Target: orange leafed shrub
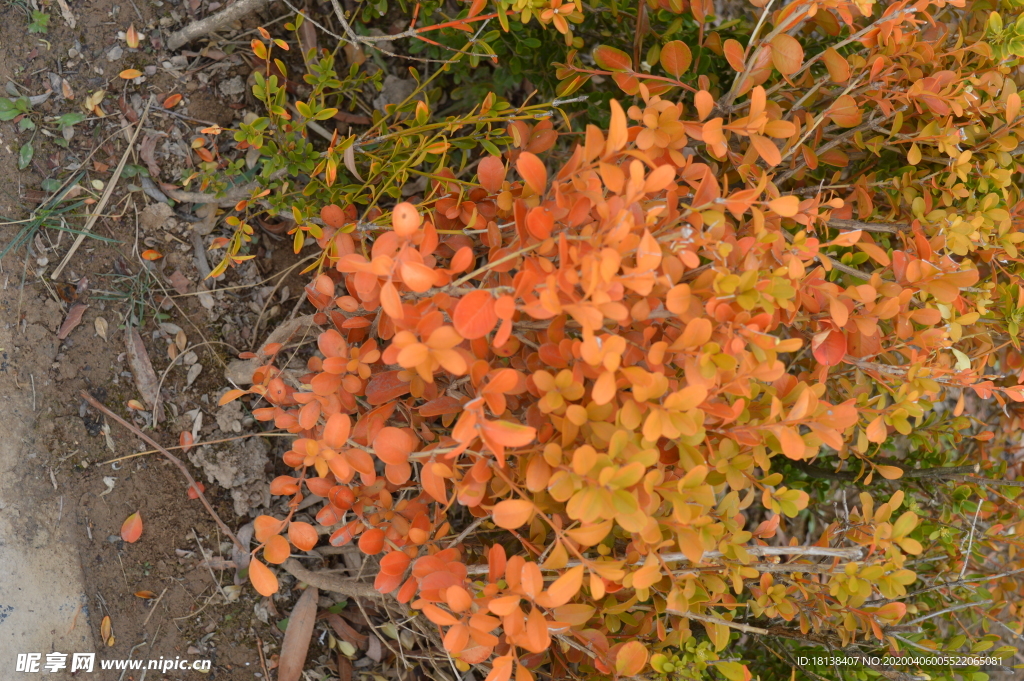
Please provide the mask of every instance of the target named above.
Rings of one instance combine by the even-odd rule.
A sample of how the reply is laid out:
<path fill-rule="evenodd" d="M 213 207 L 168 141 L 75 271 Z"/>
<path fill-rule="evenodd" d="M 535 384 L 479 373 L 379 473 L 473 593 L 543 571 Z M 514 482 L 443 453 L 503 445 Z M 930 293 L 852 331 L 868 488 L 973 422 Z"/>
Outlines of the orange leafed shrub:
<path fill-rule="evenodd" d="M 906 615 L 911 558 L 925 552 L 921 507 L 894 488 L 877 500 L 865 490 L 841 518 L 832 516 L 799 548 L 782 538 L 810 503 L 805 473 L 818 456 L 867 484 L 903 477 L 914 461 L 895 465 L 881 449 L 892 438 L 911 435 L 943 398 L 965 394 L 1005 404 L 1024 400 L 1016 333 L 1021 300 L 1016 245 L 1022 241 L 1020 196 L 1009 177 L 1022 169 L 1008 152 L 1021 132 L 1017 87 L 980 41 L 987 16 L 964 11 L 960 36 L 934 18 L 964 3 L 831 1 L 789 4 L 769 13 L 761 39 L 715 46 L 737 73 L 731 90 L 679 89 L 691 50 L 680 43 L 661 53 L 671 78 L 632 73 L 628 56 L 606 49 L 597 61 L 636 102 L 611 101 L 609 129 L 588 125 L 565 156 L 527 149 L 552 127 L 516 122 L 512 153 L 481 158 L 474 184 L 441 169 L 419 206 L 400 202 L 377 230 L 357 230 L 352 206 L 325 206 L 319 238 L 326 267 L 306 289 L 323 331 L 304 372 L 281 371 L 282 348 L 269 348 L 250 392 L 261 398 L 254 416 L 296 436 L 283 461 L 297 472 L 274 480 L 272 494 L 325 498 L 315 517 L 336 547 L 352 542 L 380 562 L 375 588 L 409 604 L 439 626 L 447 652 L 465 664 L 489 663 L 488 681 L 532 679 L 531 668 L 549 663 L 554 677 L 574 663 L 611 677 L 665 670 L 671 650 L 685 648 L 695 622 L 718 652 L 726 647 L 739 614 L 791 622 L 773 635 L 847 645 L 856 640 L 887 641 L 886 630 Z M 311 524 L 262 516 L 255 525 L 264 560 L 275 565 L 318 542 Z M 485 544 L 458 536 L 466 515 L 500 529 Z M 251 579 L 263 595 L 278 586 L 271 570 L 258 561 Z M 743 664 L 723 661 L 715 667 L 730 680 L 751 677 Z M 956 546 L 928 541 L 928 551 L 951 561 Z M 1010 340 L 996 338 L 981 316 L 1011 331 Z M 771 556 L 803 556 L 782 567 Z M 991 317 L 999 299 L 1012 301 Z"/>

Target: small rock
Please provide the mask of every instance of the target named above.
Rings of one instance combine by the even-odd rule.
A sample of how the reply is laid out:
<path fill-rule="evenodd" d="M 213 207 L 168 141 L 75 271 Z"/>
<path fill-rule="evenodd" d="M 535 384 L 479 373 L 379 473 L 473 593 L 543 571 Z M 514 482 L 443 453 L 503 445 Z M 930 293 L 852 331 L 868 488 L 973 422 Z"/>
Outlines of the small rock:
<path fill-rule="evenodd" d="M 382 111 L 387 104 L 398 104 L 406 100 L 413 92 L 416 88 L 416 83 L 411 79 L 403 79 L 389 74 L 384 80 L 380 94 L 374 100 L 374 107 Z"/>
<path fill-rule="evenodd" d="M 140 215 L 140 222 L 143 230 L 148 232 L 162 230 L 166 225 L 168 221 L 174 214 L 173 208 L 163 203 L 155 203 L 147 206 Z"/>
<path fill-rule="evenodd" d="M 241 76 L 236 76 L 228 80 L 222 81 L 218 84 L 218 89 L 221 94 L 226 97 L 232 97 L 246 93 L 246 88 L 245 83 Z"/>
<path fill-rule="evenodd" d="M 115 45 L 106 53 L 106 57 L 109 62 L 114 62 L 118 60 L 122 57 L 123 53 L 123 49 L 119 45 Z"/>

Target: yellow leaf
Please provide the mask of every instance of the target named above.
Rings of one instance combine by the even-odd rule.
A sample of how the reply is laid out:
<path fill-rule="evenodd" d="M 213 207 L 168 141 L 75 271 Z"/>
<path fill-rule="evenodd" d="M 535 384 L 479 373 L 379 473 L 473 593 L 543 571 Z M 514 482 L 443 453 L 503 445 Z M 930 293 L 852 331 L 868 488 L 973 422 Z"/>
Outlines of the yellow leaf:
<path fill-rule="evenodd" d="M 915 142 L 911 147 L 907 155 L 907 159 L 908 163 L 915 166 L 921 161 L 922 155 L 921 150 Z"/>

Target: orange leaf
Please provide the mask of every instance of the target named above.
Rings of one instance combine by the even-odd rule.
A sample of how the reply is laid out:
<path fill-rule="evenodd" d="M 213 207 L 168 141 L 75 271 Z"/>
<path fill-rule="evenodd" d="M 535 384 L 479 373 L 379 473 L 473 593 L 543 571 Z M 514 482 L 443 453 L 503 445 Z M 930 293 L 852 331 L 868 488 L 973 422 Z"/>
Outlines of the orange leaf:
<path fill-rule="evenodd" d="M 738 72 L 742 72 L 745 68 L 744 57 L 744 50 L 741 44 L 736 39 L 729 39 L 724 42 L 723 47 L 725 56 L 728 62 L 733 69 Z"/>
<path fill-rule="evenodd" d="M 169 95 L 164 101 L 162 106 L 166 109 L 170 109 L 174 108 L 177 104 L 181 102 L 182 98 L 181 94 L 176 93 Z"/>
<path fill-rule="evenodd" d="M 602 69 L 610 71 L 628 71 L 632 69 L 632 59 L 628 54 L 618 49 L 604 45 L 600 45 L 593 50 L 593 57 L 596 64 Z"/>
<path fill-rule="evenodd" d="M 281 564 L 290 557 L 291 550 L 288 542 L 282 535 L 276 534 L 268 539 L 263 549 L 263 556 L 268 562 L 276 564 Z"/>
<path fill-rule="evenodd" d="M 583 582 L 584 570 L 583 566 L 577 566 L 570 569 L 551 584 L 546 593 L 546 601 L 542 606 L 550 608 L 562 606 L 570 601 L 579 591 L 582 587 Z"/>
<path fill-rule="evenodd" d="M 534 513 L 535 507 L 531 501 L 519 499 L 513 499 L 500 502 L 494 506 L 491 511 L 492 517 L 496 525 L 505 529 L 517 529 L 526 523 Z"/>
<path fill-rule="evenodd" d="M 264 564 L 257 560 L 252 560 L 249 565 L 249 578 L 257 592 L 266 597 L 271 596 L 278 591 L 278 582 L 277 578 L 271 570 Z"/>
<path fill-rule="evenodd" d="M 191 432 L 186 431 L 182 431 L 179 436 L 179 444 L 182 449 L 182 453 L 187 453 L 191 448 L 194 442 Z"/>
<path fill-rule="evenodd" d="M 849 64 L 845 58 L 833 48 L 826 49 L 823 55 L 823 59 L 829 74 L 831 80 L 836 83 L 842 83 L 849 80 L 851 73 Z"/>
<path fill-rule="evenodd" d="M 794 217 L 799 212 L 800 198 L 792 194 L 768 201 L 768 208 L 782 217 Z"/>
<path fill-rule="evenodd" d="M 280 533 L 283 528 L 283 521 L 268 515 L 260 515 L 253 521 L 254 529 L 254 535 L 258 543 L 266 543 L 271 537 Z"/>
<path fill-rule="evenodd" d="M 380 430 L 372 442 L 375 455 L 387 464 L 397 465 L 407 463 L 409 455 L 414 451 L 418 442 L 417 438 L 405 430 L 389 426 Z"/>
<path fill-rule="evenodd" d="M 485 421 L 483 425 L 484 433 L 493 441 L 505 447 L 518 447 L 530 444 L 535 438 L 537 432 L 535 428 L 507 421 Z"/>
<path fill-rule="evenodd" d="M 123 522 L 120 533 L 121 538 L 128 543 L 134 543 L 138 541 L 141 536 L 143 529 L 143 524 L 139 511 L 132 514 Z"/>
<path fill-rule="evenodd" d="M 879 465 L 874 468 L 881 476 L 889 480 L 895 480 L 899 479 L 903 476 L 904 472 L 901 468 L 895 466 Z"/>
<path fill-rule="evenodd" d="M 472 340 L 486 336 L 498 322 L 494 299 L 489 291 L 472 291 L 461 299 L 456 306 L 452 314 L 452 320 L 456 331 L 466 339 Z"/>
<path fill-rule="evenodd" d="M 862 119 L 862 112 L 859 108 L 855 99 L 849 95 L 841 95 L 832 105 L 828 112 L 834 123 L 842 127 L 849 128 L 854 127 L 860 124 Z"/>
<path fill-rule="evenodd" d="M 126 43 L 129 48 L 134 49 L 138 49 L 140 42 L 138 33 L 133 24 L 132 23 L 126 32 Z"/>
<path fill-rule="evenodd" d="M 156 598 L 156 594 L 151 591 L 139 591 L 134 594 L 137 597 L 145 599 L 151 599 Z"/>
<path fill-rule="evenodd" d="M 153 261 L 157 260 L 163 257 L 163 254 L 157 251 L 152 249 L 148 249 L 141 253 L 141 257 L 146 260 Z"/>
<path fill-rule="evenodd" d="M 387 281 L 382 286 L 380 292 L 380 303 L 383 310 L 388 316 L 395 320 L 403 319 L 404 315 L 401 298 L 395 286 L 391 281 Z"/>
<path fill-rule="evenodd" d="M 683 42 L 679 40 L 674 40 L 665 44 L 662 48 L 660 57 L 660 61 L 665 70 L 673 76 L 677 78 L 688 69 L 692 61 L 692 55 L 689 47 Z"/>
<path fill-rule="evenodd" d="M 222 406 L 231 402 L 248 393 L 246 390 L 233 389 L 224 393 L 219 400 L 218 405 Z"/>
<path fill-rule="evenodd" d="M 323 431 L 322 440 L 331 449 L 337 450 L 343 447 L 348 440 L 351 432 L 351 422 L 350 418 L 347 414 L 337 413 L 331 415 L 328 419 Z"/>
<path fill-rule="evenodd" d="M 142 72 L 136 69 L 126 69 L 119 73 L 119 77 L 126 80 L 132 80 L 139 77 L 143 75 Z"/>
<path fill-rule="evenodd" d="M 500 157 L 496 156 L 486 156 L 480 162 L 477 169 L 478 177 L 481 184 L 489 193 L 497 193 L 501 188 L 506 176 L 506 169 Z"/>
<path fill-rule="evenodd" d="M 648 656 L 647 650 L 643 643 L 634 640 L 628 642 L 622 646 L 616 654 L 615 663 L 615 668 L 618 675 L 623 676 L 634 676 L 640 673 L 646 665 Z"/>
<path fill-rule="evenodd" d="M 803 439 L 795 428 L 782 426 L 777 432 L 778 438 L 783 450 L 783 454 L 789 458 L 795 460 L 801 460 L 805 458 L 806 452 L 806 445 Z"/>
<path fill-rule="evenodd" d="M 535 155 L 529 152 L 524 151 L 520 155 L 516 162 L 516 168 L 526 185 L 531 189 L 534 194 L 543 194 L 546 188 L 547 178 L 547 171 L 542 161 Z"/>
<path fill-rule="evenodd" d="M 784 75 L 791 75 L 799 71 L 803 64 L 804 56 L 803 47 L 797 39 L 785 33 L 780 33 L 771 40 L 772 52 L 772 62 L 776 69 Z"/>
<path fill-rule="evenodd" d="M 200 498 L 200 494 L 205 491 L 205 485 L 199 481 L 194 484 L 189 486 L 187 490 L 187 495 L 189 499 L 195 500 Z"/>
<path fill-rule="evenodd" d="M 841 362 L 847 351 L 847 342 L 844 333 L 834 330 L 828 330 L 814 336 L 812 340 L 812 352 L 817 361 L 826 366 L 835 366 Z"/>
<path fill-rule="evenodd" d="M 869 441 L 875 443 L 880 443 L 884 442 L 887 436 L 887 429 L 882 416 L 880 415 L 875 418 L 866 428 L 866 434 Z"/>
<path fill-rule="evenodd" d="M 1015 92 L 1007 96 L 1006 111 L 1006 119 L 1008 125 L 1014 123 L 1021 109 L 1021 96 Z"/>
<path fill-rule="evenodd" d="M 371 528 L 363 533 L 360 537 L 358 544 L 359 549 L 364 553 L 368 555 L 375 555 L 383 550 L 385 542 L 385 534 L 383 530 L 375 528 Z"/>
<path fill-rule="evenodd" d="M 308 523 L 296 521 L 292 521 L 289 525 L 288 534 L 288 540 L 297 548 L 303 551 L 308 551 L 315 547 L 318 541 L 319 536 L 315 528 Z"/>

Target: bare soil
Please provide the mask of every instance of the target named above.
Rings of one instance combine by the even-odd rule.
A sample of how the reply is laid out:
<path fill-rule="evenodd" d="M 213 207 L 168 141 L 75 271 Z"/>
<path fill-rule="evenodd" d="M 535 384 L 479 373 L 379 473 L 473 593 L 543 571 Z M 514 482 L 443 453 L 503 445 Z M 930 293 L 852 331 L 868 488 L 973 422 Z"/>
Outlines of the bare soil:
<path fill-rule="evenodd" d="M 188 499 L 182 474 L 157 453 L 107 463 L 148 449 L 138 438 L 87 407 L 79 394 L 84 389 L 167 446 L 177 445 L 179 432 L 196 428 L 196 441 L 243 436 L 255 427 L 248 415 L 222 412 L 216 403 L 225 388 L 224 363 L 256 342 L 250 331 L 260 317 L 263 330 L 293 309 L 302 289 L 297 276 L 271 292 L 263 277 L 295 261 L 288 250 L 268 241 L 252 264 L 231 273 L 218 292 L 204 293 L 188 219 L 183 213 L 150 230 L 139 218 L 152 203 L 131 179 L 122 177 L 94 232 L 117 243 L 86 239 L 56 283 L 47 279 L 76 236 L 47 226 L 0 261 L 0 282 L 4 295 L 0 321 L 13 346 L 0 350 L 0 386 L 33 408 L 22 461 L 4 476 L 0 490 L 0 521 L 10 520 L 11 533 L 44 550 L 48 543 L 72 544 L 79 563 L 44 570 L 43 582 L 82 578 L 83 606 L 68 617 L 73 629 L 86 623 L 98 658 L 181 658 L 213 660 L 209 680 L 265 679 L 256 642 L 262 641 L 271 667 L 282 636 L 277 622 L 285 617 L 237 576 L 229 543 L 197 500 Z M 245 113 L 244 96 L 219 85 L 248 75 L 242 60 L 221 50 L 212 58 L 162 54 L 158 35 L 208 11 L 206 4 L 93 0 L 71 4 L 77 27 L 69 28 L 56 3 L 43 9 L 51 15 L 47 34 L 28 34 L 27 7 L 7 1 L 0 10 L 0 88 L 11 82 L 0 96 L 38 95 L 58 86 L 47 101 L 33 108 L 34 131 L 19 130 L 18 120 L 0 123 L 0 216 L 7 221 L 26 221 L 49 194 L 42 183 L 84 170 L 79 199 L 97 198 L 123 153 L 146 98 L 154 93 L 158 103 L 139 139 L 153 139 L 160 180 L 173 181 L 190 162 L 186 146 L 207 121 L 227 125 Z M 148 415 L 128 408 L 129 400 L 143 400 L 127 359 L 124 326 L 137 325 L 163 388 L 165 421 L 154 432 Z M 100 106 L 108 117 L 78 123 L 66 149 L 55 143 L 61 135 L 49 118 L 82 109 L 81 102 L 100 89 L 107 93 Z M 234 529 L 251 520 L 255 507 L 236 515 L 239 503 L 228 488 L 191 467 L 222 518 Z M 0 678 L 12 678 L 16 653 L 61 651 L 25 649 L 7 641 L 0 645 Z M 138 510 L 145 526 L 140 541 L 129 545 L 118 536 L 123 520 Z M 75 302 L 88 305 L 80 324 L 60 341 L 57 332 Z M 168 367 L 175 352 L 176 328 L 180 328 L 195 358 Z M 273 441 L 256 449 L 257 471 L 272 474 Z M 132 25 L 145 36 L 139 50 L 130 50 L 118 35 Z M 1 252 L 29 222 L 0 225 Z M 116 74 L 130 67 L 147 73 L 143 85 L 130 85 Z M 142 673 L 99 672 L 90 677 L 140 681 Z M 202 675 L 174 672 L 148 674 L 147 679 L 197 679 Z M 19 151 L 27 141 L 35 147 L 32 160 L 19 171 Z M 137 255 L 149 247 L 166 254 L 155 264 L 144 263 Z M 172 92 L 185 97 L 173 113 L 158 106 Z M 66 226 L 80 230 L 87 205 L 69 214 Z M 100 626 L 109 615 L 113 637 L 105 642 Z M 0 422 L 0 438 L 20 432 Z M 202 365 L 198 378 L 189 379 L 189 367 Z M 147 166 L 136 152 L 128 163 Z M 217 445 L 230 453 L 239 443 Z"/>

